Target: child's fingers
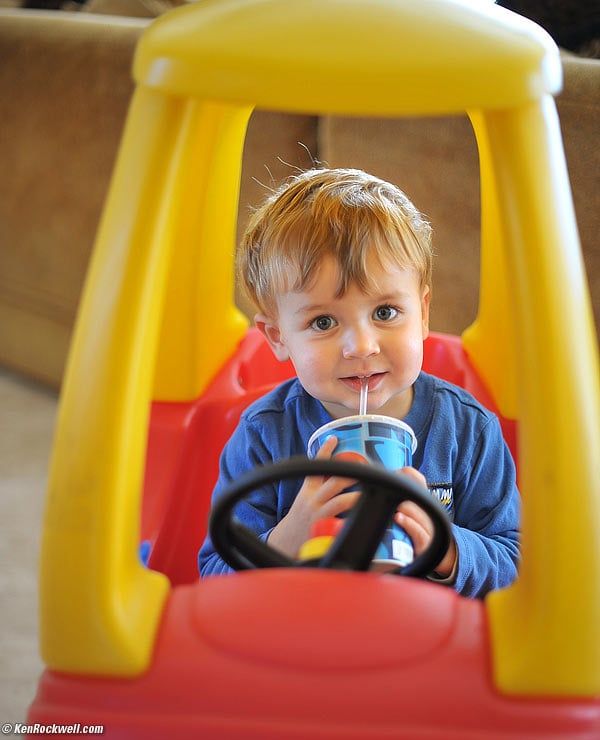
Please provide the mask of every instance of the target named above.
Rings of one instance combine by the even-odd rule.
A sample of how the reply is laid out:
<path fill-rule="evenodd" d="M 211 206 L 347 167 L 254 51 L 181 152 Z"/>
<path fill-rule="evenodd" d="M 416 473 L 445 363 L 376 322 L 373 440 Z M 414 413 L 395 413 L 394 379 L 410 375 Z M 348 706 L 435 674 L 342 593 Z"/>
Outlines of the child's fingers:
<path fill-rule="evenodd" d="M 405 501 L 399 506 L 394 518 L 397 524 L 403 528 L 409 536 L 413 542 L 416 554 L 420 554 L 430 543 L 433 536 L 433 524 L 428 515 L 414 503 Z"/>
<path fill-rule="evenodd" d="M 429 516 L 425 511 L 412 501 L 404 501 L 398 506 L 397 513 L 416 522 L 426 529 L 431 530 L 433 525 Z"/>
<path fill-rule="evenodd" d="M 352 479 L 337 477 L 328 477 L 319 490 L 318 498 L 324 503 L 332 498 L 341 494 L 342 492 L 356 484 L 356 480 Z"/>
<path fill-rule="evenodd" d="M 331 498 L 323 508 L 323 516 L 337 516 L 350 510 L 355 504 L 360 492 L 352 491 L 353 492 L 341 493 Z"/>
<path fill-rule="evenodd" d="M 401 473 L 423 487 L 427 489 L 427 483 L 425 477 L 421 472 L 416 469 L 408 466 L 396 471 Z"/>
<path fill-rule="evenodd" d="M 315 456 L 315 459 L 329 459 L 336 447 L 338 442 L 337 437 L 331 436 L 327 438 L 318 451 Z"/>
<path fill-rule="evenodd" d="M 355 484 L 355 480 L 326 476 L 322 479 L 325 481 L 322 491 L 325 500 L 333 496 L 338 494 L 345 489 Z M 330 459 L 337 445 L 338 441 L 335 435 L 327 438 L 315 456 L 315 459 L 321 459 L 323 460 Z"/>

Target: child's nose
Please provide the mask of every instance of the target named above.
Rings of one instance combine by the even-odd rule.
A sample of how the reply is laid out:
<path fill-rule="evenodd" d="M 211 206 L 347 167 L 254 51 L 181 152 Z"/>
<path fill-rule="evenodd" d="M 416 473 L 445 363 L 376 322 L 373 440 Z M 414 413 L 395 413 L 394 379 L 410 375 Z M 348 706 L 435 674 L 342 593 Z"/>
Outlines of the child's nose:
<path fill-rule="evenodd" d="M 343 355 L 344 359 L 350 359 L 363 358 L 378 354 L 380 350 L 378 340 L 375 332 L 369 329 L 363 328 L 355 328 L 346 332 L 344 336 Z"/>

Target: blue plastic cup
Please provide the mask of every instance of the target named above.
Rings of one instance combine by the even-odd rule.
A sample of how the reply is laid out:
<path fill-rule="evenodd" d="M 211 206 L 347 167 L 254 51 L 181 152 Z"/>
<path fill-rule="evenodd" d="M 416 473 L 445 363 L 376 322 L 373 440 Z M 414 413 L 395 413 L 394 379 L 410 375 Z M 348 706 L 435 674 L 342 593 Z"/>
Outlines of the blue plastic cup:
<path fill-rule="evenodd" d="M 344 417 L 325 424 L 314 432 L 308 443 L 308 456 L 313 458 L 327 439 L 333 436 L 337 437 L 338 442 L 333 454 L 333 459 L 370 464 L 375 463 L 382 465 L 389 470 L 398 470 L 403 467 L 412 465 L 412 457 L 417 445 L 415 434 L 409 425 L 392 417 L 366 414 Z M 373 570 L 383 571 L 410 563 L 414 558 L 413 543 L 405 531 L 392 520 L 378 548 L 373 563 Z"/>

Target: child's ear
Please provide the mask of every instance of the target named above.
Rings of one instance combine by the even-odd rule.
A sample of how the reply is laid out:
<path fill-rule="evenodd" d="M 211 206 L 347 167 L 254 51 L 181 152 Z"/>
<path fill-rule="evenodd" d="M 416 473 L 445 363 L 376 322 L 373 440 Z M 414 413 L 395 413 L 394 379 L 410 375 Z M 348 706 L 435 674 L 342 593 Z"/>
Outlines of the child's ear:
<path fill-rule="evenodd" d="M 423 291 L 421 301 L 422 323 L 422 327 L 423 341 L 429 336 L 429 318 L 431 295 L 431 291 L 429 286 L 426 286 Z"/>
<path fill-rule="evenodd" d="M 277 320 L 260 313 L 257 313 L 254 317 L 254 322 L 256 326 L 266 339 L 274 354 L 277 359 L 282 362 L 289 360 L 289 354 L 285 345 L 282 341 L 281 334 Z"/>

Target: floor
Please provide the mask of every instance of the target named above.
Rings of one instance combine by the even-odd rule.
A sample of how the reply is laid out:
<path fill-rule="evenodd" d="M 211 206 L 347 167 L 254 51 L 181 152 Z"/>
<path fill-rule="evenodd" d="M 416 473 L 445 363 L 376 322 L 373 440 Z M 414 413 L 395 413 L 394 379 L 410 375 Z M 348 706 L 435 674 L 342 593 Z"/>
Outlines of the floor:
<path fill-rule="evenodd" d="M 41 528 L 50 451 L 57 405 L 57 393 L 0 368 L 0 591 L 2 602 L 0 629 L 0 723 L 25 721 L 27 708 L 35 693 L 38 678 L 42 670 L 42 663 L 38 653 L 37 630 L 37 574 Z"/>

